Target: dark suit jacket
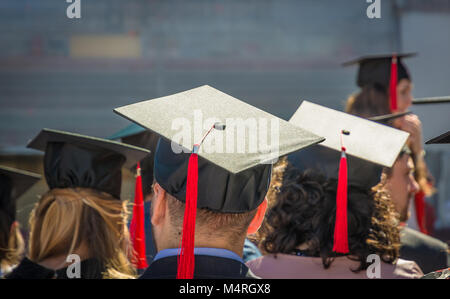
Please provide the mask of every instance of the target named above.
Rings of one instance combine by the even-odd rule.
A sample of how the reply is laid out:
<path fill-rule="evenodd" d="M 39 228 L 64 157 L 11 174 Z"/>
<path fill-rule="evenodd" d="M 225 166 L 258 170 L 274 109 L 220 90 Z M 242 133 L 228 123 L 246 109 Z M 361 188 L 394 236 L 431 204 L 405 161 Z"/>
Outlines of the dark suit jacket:
<path fill-rule="evenodd" d="M 246 265 L 238 261 L 231 259 L 219 257 L 202 255 L 195 255 L 194 279 L 252 279 L 259 278 L 253 274 Z M 170 256 L 168 257 L 162 258 L 152 262 L 144 273 L 139 279 L 175 279 L 177 271 L 177 256 Z"/>
<path fill-rule="evenodd" d="M 407 227 L 404 227 L 400 233 L 401 246 L 400 251 L 400 258 L 408 260 L 412 260 L 416 262 L 425 274 L 434 271 L 441 269 L 448 268 L 450 259 L 448 252 L 448 245 L 445 243 L 439 240 Z"/>
<path fill-rule="evenodd" d="M 11 279 L 69 279 L 67 275 L 67 268 L 63 268 L 58 270 L 54 270 L 46 268 L 32 261 L 25 257 L 18 266 L 9 274 L 4 278 Z M 91 259 L 83 260 L 80 264 L 80 279 L 102 279 L 103 277 L 102 271 L 103 272 L 106 270 L 97 259 Z"/>

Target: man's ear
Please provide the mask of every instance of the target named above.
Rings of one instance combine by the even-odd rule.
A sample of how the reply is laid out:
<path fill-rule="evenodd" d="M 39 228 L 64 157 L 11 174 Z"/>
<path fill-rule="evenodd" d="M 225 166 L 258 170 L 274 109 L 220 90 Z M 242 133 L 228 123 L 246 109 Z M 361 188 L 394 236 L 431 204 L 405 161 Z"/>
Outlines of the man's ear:
<path fill-rule="evenodd" d="M 247 234 L 250 235 L 256 233 L 260 227 L 264 219 L 265 213 L 267 209 L 267 198 L 265 198 L 263 202 L 260 204 L 254 217 L 251 222 L 247 231 Z"/>
<path fill-rule="evenodd" d="M 153 196 L 151 206 L 152 211 L 151 220 L 152 225 L 158 225 L 162 223 L 163 223 L 165 217 L 166 211 L 166 191 L 157 183 L 155 183 L 153 187 Z"/>

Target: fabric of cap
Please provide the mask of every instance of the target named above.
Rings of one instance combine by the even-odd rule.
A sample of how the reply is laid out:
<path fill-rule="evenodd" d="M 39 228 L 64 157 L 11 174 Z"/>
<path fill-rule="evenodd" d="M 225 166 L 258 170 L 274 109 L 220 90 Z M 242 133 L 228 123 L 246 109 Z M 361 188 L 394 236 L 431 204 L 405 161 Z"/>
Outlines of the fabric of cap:
<path fill-rule="evenodd" d="M 16 202 L 18 198 L 30 188 L 38 181 L 40 180 L 41 176 L 37 174 L 26 171 L 13 168 L 5 166 L 0 166 L 0 211 L 1 217 L 5 217 L 8 222 L 11 223 L 15 220 L 16 210 Z"/>
<path fill-rule="evenodd" d="M 446 144 L 450 143 L 450 131 L 447 132 L 431 139 L 426 142 L 426 144 Z"/>
<path fill-rule="evenodd" d="M 78 187 L 89 188 L 108 193 L 118 199 L 120 198 L 122 174 L 120 169 L 128 163 L 132 165 L 147 155 L 150 151 L 113 141 L 62 131 L 44 129 L 29 143 L 28 147 L 44 151 L 44 173 L 49 188 L 73 188 Z"/>
<path fill-rule="evenodd" d="M 389 86 L 390 78 L 391 62 L 393 55 L 396 55 L 397 59 L 397 80 L 406 79 L 412 80 L 408 70 L 402 60 L 403 59 L 417 55 L 414 53 L 408 53 L 406 54 L 398 54 L 375 55 L 364 56 L 352 61 L 347 62 L 343 64 L 345 66 L 354 64 L 358 64 L 359 66 L 357 78 L 357 86 L 362 87 L 369 85 L 379 85 L 387 90 Z"/>
<path fill-rule="evenodd" d="M 199 156 L 198 163 L 198 191 L 197 208 L 203 208 L 222 213 L 238 213 L 247 212 L 256 209 L 264 199 L 269 186 L 272 166 L 271 164 L 261 164 L 241 172 L 237 173 L 232 173 L 214 164 Z M 161 138 L 158 144 L 155 154 L 155 165 L 154 170 L 155 180 L 170 194 L 184 203 L 186 189 L 187 170 L 190 153 L 182 153 L 176 154 L 172 151 L 170 142 Z"/>

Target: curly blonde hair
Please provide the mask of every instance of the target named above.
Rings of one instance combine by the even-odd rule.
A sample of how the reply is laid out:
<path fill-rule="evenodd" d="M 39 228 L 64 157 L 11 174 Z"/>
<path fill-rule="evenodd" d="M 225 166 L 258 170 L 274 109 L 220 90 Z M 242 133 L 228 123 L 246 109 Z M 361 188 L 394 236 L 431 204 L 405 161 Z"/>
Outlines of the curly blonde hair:
<path fill-rule="evenodd" d="M 292 254 L 301 244 L 308 244 L 305 253 L 309 256 L 321 257 L 325 269 L 329 267 L 337 255 L 333 251 L 333 236 L 335 219 L 337 182 L 326 178 L 321 174 L 313 170 L 301 171 L 289 164 L 288 159 L 283 159 L 274 167 L 271 185 L 267 196 L 269 203 L 269 208 L 264 222 L 258 234 L 261 250 L 265 253 L 279 253 Z M 370 190 L 362 190 L 350 185 L 348 189 L 348 220 L 349 258 L 360 262 L 359 268 L 351 270 L 357 272 L 368 268 L 366 259 L 369 254 L 378 254 L 384 262 L 393 264 L 399 256 L 400 239 L 398 225 L 398 216 L 385 188 L 385 175 L 381 182 Z"/>

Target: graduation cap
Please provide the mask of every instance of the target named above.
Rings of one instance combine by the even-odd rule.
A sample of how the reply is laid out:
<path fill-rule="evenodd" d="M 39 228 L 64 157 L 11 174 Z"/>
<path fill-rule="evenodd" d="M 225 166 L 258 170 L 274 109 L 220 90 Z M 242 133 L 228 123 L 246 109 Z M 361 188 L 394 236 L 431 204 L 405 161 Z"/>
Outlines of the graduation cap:
<path fill-rule="evenodd" d="M 450 143 L 450 131 L 447 132 L 431 139 L 426 142 L 426 144 L 446 144 Z"/>
<path fill-rule="evenodd" d="M 435 104 L 439 104 L 450 103 L 450 96 L 444 96 L 440 97 L 432 97 L 418 98 L 413 100 L 413 105 L 422 105 Z"/>
<path fill-rule="evenodd" d="M 412 113 L 411 111 L 405 111 L 405 112 L 386 114 L 387 115 L 374 116 L 367 119 L 383 124 L 388 124 L 393 120 L 397 118 L 399 118 Z"/>
<path fill-rule="evenodd" d="M 293 154 L 288 158 L 292 164 L 302 170 L 311 169 L 318 170 L 330 179 L 338 180 L 334 251 L 341 253 L 348 253 L 347 228 L 347 187 L 354 187 L 364 190 L 368 190 L 379 182 L 383 167 L 391 167 L 402 149 L 409 135 L 408 133 L 355 116 L 315 104 L 304 100 L 301 105 L 288 122 L 326 138 L 322 143 L 298 153 Z"/>
<path fill-rule="evenodd" d="M 445 134 L 440 136 L 443 132 L 447 132 L 449 129 L 450 101 L 450 96 L 443 96 L 439 97 L 427 97 L 414 99 L 410 110 L 418 116 L 422 123 L 422 132 L 424 140 L 430 140 L 425 143 L 430 144 L 436 143 L 440 140 L 445 140 Z M 439 139 L 434 140 L 435 138 Z"/>
<path fill-rule="evenodd" d="M 10 219 L 10 221 L 14 221 L 15 217 L 16 209 L 16 200 L 37 182 L 41 179 L 41 176 L 37 174 L 23 170 L 18 169 L 5 166 L 0 166 L 0 211 L 3 211 Z"/>
<path fill-rule="evenodd" d="M 323 138 L 304 130 L 209 86 L 205 85 L 200 87 L 168 96 L 117 108 L 115 112 L 161 136 L 155 154 L 155 162 L 154 173 L 156 181 L 170 194 L 186 204 L 183 228 L 181 259 L 178 269 L 177 278 L 191 278 L 193 274 L 193 251 L 196 208 L 202 208 L 221 213 L 244 213 L 255 209 L 263 202 L 269 186 L 271 173 L 271 162 L 277 158 L 316 143 L 323 141 Z M 250 148 L 251 139 L 257 136 L 267 136 L 266 128 L 276 124 L 276 131 L 270 135 L 271 144 L 254 150 Z M 254 123 L 259 132 L 249 130 Z M 238 147 L 244 143 L 243 152 Z M 238 133 L 243 128 L 244 135 Z M 185 263 L 192 263 L 188 267 Z"/>
<path fill-rule="evenodd" d="M 62 131 L 50 129 L 42 129 L 38 135 L 31 141 L 29 142 L 27 147 L 45 152 L 44 159 L 44 172 L 47 183 L 50 189 L 57 188 L 66 188 L 79 187 L 90 188 L 109 193 L 116 198 L 120 199 L 121 183 L 121 167 L 130 167 L 149 153 L 148 150 L 114 141 Z"/>
<path fill-rule="evenodd" d="M 410 75 L 405 65 L 403 64 L 402 59 L 414 56 L 417 54 L 415 53 L 408 53 L 398 54 L 392 53 L 394 54 L 370 55 L 361 57 L 343 64 L 343 66 L 358 64 L 359 68 L 357 78 L 357 85 L 361 88 L 368 85 L 373 85 L 378 86 L 389 92 L 390 100 L 390 108 L 393 113 L 397 110 L 397 96 L 396 87 L 398 82 L 402 79 L 411 79 Z"/>

